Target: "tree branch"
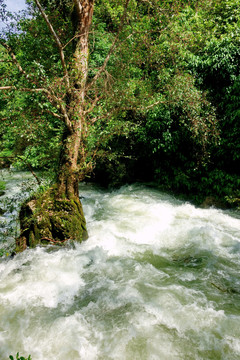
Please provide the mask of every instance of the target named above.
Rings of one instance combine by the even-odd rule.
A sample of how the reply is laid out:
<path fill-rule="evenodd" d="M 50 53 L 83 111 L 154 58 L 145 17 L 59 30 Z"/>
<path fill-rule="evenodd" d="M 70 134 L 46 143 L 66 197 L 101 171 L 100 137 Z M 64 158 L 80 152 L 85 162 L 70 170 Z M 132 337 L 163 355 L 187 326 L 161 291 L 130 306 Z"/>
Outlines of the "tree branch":
<path fill-rule="evenodd" d="M 84 34 L 77 34 L 73 37 L 64 45 L 63 46 L 62 48 L 64 49 L 75 39 L 86 35 L 86 33 L 82 33 Z M 88 34 L 91 32 L 87 32 Z"/>
<path fill-rule="evenodd" d="M 16 90 L 26 92 L 44 92 L 48 94 L 51 94 L 52 95 L 49 90 L 48 90 L 44 88 L 18 88 L 15 86 L 2 86 L 4 87 L 0 87 L 0 90 Z"/>
<path fill-rule="evenodd" d="M 105 69 L 115 48 L 117 43 L 119 39 L 119 36 L 122 30 L 127 13 L 128 3 L 129 5 L 130 0 L 126 0 L 124 7 L 124 12 L 121 18 L 120 25 L 117 33 L 110 49 L 107 56 L 106 57 L 103 64 L 96 75 L 94 77 L 91 82 L 87 85 L 86 90 L 87 90 L 92 87 L 93 84 L 98 80 L 102 73 Z"/>
<path fill-rule="evenodd" d="M 7 51 L 12 60 L 6 60 L 7 62 L 11 61 L 14 65 L 15 64 L 19 71 L 24 77 L 27 81 L 35 85 L 36 85 L 36 82 L 34 78 L 23 69 L 21 65 L 18 61 L 15 54 L 14 53 L 12 49 L 8 44 L 1 41 L 0 42 L 0 43 Z"/>
<path fill-rule="evenodd" d="M 28 162 L 27 161 L 27 165 L 30 171 L 35 178 L 39 186 L 41 185 L 41 181 L 40 180 L 34 171 L 32 165 Z"/>
<path fill-rule="evenodd" d="M 12 48 L 7 44 L 1 41 L 1 45 L 5 48 L 11 57 L 12 58 L 12 62 L 16 65 L 19 71 L 26 77 L 27 77 L 27 74 L 23 69 L 17 59 L 14 53 L 13 52 Z"/>
<path fill-rule="evenodd" d="M 14 88 L 13 86 L 2 86 L 4 87 L 0 87 L 0 90 L 10 90 Z"/>
<path fill-rule="evenodd" d="M 15 86 L 2 86 L 4 87 L 0 87 L 0 90 L 14 90 L 26 92 L 38 92 L 36 93 L 42 92 L 48 95 L 49 101 L 59 107 L 63 116 L 63 119 L 66 126 L 71 133 L 72 133 L 73 130 L 71 122 L 69 118 L 66 110 L 62 103 L 61 99 L 60 99 L 52 93 L 47 89 L 43 88 L 39 88 L 33 89 L 35 88 L 18 88 Z M 55 116 L 61 118 L 56 113 Z"/>
<path fill-rule="evenodd" d="M 62 67 L 63 67 L 64 75 L 68 90 L 70 87 L 70 83 L 69 76 L 67 68 L 65 61 L 64 50 L 63 52 L 63 47 L 60 40 L 53 27 L 47 16 L 38 0 L 34 0 L 46 23 L 57 45 L 59 51 Z"/>
<path fill-rule="evenodd" d="M 145 107 L 140 108 L 143 110 L 147 110 L 161 103 L 162 104 L 166 104 L 166 101 L 160 101 L 160 100 L 152 104 Z"/>
<path fill-rule="evenodd" d="M 96 96 L 91 105 L 89 109 L 87 109 L 84 113 L 86 114 L 91 113 L 94 108 L 98 102 L 103 96 Z"/>
<path fill-rule="evenodd" d="M 57 118 L 62 119 L 63 115 L 62 116 L 56 113 L 55 113 L 52 111 L 45 109 L 44 108 L 43 112 L 46 112 Z"/>

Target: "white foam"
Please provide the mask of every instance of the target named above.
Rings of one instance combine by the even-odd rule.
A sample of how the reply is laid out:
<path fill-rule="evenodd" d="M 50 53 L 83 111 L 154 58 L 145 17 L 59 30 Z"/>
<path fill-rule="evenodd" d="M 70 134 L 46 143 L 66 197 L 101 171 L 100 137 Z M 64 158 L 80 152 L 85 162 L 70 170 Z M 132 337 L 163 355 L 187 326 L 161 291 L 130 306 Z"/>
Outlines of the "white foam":
<path fill-rule="evenodd" d="M 237 291 L 239 283 L 240 220 L 232 217 L 224 212 L 213 209 L 205 210 L 175 200 L 165 195 L 140 186 L 125 187 L 116 192 L 107 193 L 82 185 L 83 203 L 88 225 L 89 239 L 81 244 L 75 244 L 75 249 L 62 249 L 53 253 L 41 248 L 28 250 L 9 261 L 0 262 L 0 354 L 4 360 L 11 354 L 32 355 L 33 360 L 77 360 L 82 359 L 99 360 L 116 359 L 123 360 L 186 359 L 190 356 L 196 360 L 220 355 L 225 359 L 239 357 L 240 317 L 235 310 L 240 306 Z"/>

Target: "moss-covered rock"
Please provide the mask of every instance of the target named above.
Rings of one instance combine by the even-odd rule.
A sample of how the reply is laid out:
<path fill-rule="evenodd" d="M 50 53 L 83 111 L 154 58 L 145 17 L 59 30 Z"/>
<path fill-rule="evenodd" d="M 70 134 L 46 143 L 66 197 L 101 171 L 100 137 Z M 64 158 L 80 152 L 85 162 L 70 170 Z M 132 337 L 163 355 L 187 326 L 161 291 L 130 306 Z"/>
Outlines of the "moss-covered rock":
<path fill-rule="evenodd" d="M 206 209 L 212 207 L 223 209 L 226 209 L 228 206 L 227 202 L 217 198 L 213 196 L 207 196 L 203 202 L 202 201 L 201 208 L 202 208 Z"/>
<path fill-rule="evenodd" d="M 21 232 L 20 236 L 17 240 L 17 246 L 16 251 L 22 251 L 28 247 L 35 247 L 38 245 L 44 245 L 51 244 L 64 245 L 67 240 L 73 240 L 81 242 L 87 238 L 86 222 L 84 216 L 81 203 L 78 197 L 72 197 L 71 199 L 59 198 L 57 192 L 53 187 L 43 194 L 34 197 L 24 203 L 21 208 L 20 213 L 20 224 Z"/>

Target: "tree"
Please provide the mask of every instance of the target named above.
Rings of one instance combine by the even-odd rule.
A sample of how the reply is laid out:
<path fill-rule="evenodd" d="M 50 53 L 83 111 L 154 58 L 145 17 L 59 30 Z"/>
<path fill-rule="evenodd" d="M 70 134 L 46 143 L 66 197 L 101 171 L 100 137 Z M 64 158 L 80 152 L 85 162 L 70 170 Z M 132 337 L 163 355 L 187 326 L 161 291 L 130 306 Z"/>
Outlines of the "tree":
<path fill-rule="evenodd" d="M 191 135 L 192 141 L 187 141 L 188 149 L 195 143 L 198 147 L 203 147 L 209 142 L 205 130 L 211 124 L 212 111 L 203 94 L 195 88 L 194 79 L 178 61 L 177 41 L 171 38 L 171 29 L 174 25 L 175 19 L 179 19 L 180 10 L 188 5 L 191 1 L 164 2 L 156 0 L 112 0 L 96 0 L 95 21 L 93 17 L 94 0 L 29 0 L 32 17 L 19 19 L 19 28 L 14 32 L 10 32 L 1 39 L 0 45 L 4 50 L 0 64 L 1 94 L 0 111 L 6 119 L 14 117 L 17 132 L 20 128 L 24 129 L 27 142 L 23 143 L 13 135 L 15 142 L 21 150 L 26 144 L 25 159 L 41 148 L 46 158 L 49 154 L 59 160 L 55 185 L 24 204 L 20 212 L 22 232 L 17 244 L 20 249 L 44 242 L 55 242 L 62 243 L 68 239 L 82 240 L 87 234 L 85 221 L 78 193 L 78 183 L 93 167 L 93 158 L 96 154 L 96 146 L 103 144 L 110 148 L 109 139 L 119 144 L 115 139 L 128 139 L 130 131 L 134 133 L 132 144 L 136 138 L 140 144 L 150 144 L 147 158 L 153 158 L 153 153 L 157 155 L 157 160 L 167 152 L 176 160 L 175 149 L 181 148 L 183 133 L 186 139 Z M 55 146 L 51 146 L 51 137 L 56 128 L 58 136 L 53 135 Z M 11 144 L 11 135 L 16 129 L 11 125 L 8 134 Z M 95 34 L 92 27 L 92 20 L 100 35 Z M 35 134 L 47 128 L 41 137 Z M 116 150 L 116 154 L 121 153 L 121 145 Z M 49 150 L 43 149 L 42 140 Z M 106 148 L 102 147 L 102 153 L 107 154 Z M 92 45 L 90 58 L 89 39 Z M 51 149 L 56 149 L 57 157 Z M 176 147 L 177 141 L 181 144 Z"/>
<path fill-rule="evenodd" d="M 102 66 L 89 83 L 87 83 L 89 56 L 89 36 L 93 13 L 94 0 L 78 0 L 54 1 L 49 4 L 43 1 L 35 0 L 35 6 L 41 15 L 40 21 L 44 21 L 59 53 L 62 76 L 55 77 L 55 82 L 49 83 L 48 77 L 40 73 L 38 77 L 23 68 L 9 43 L 16 42 L 16 38 L 10 34 L 8 41 L 1 39 L 1 45 L 8 54 L 8 58 L 18 71 L 18 78 L 16 84 L 9 84 L 9 80 L 4 77 L 5 85 L 1 86 L 0 90 L 9 92 L 13 91 L 31 93 L 40 97 L 39 102 L 45 96 L 52 106 L 50 111 L 53 116 L 62 120 L 64 126 L 59 165 L 56 182 L 53 187 L 39 196 L 32 199 L 22 206 L 20 213 L 21 229 L 21 235 L 17 242 L 20 251 L 28 246 L 34 246 L 39 243 L 47 241 L 54 242 L 63 242 L 69 239 L 73 239 L 81 241 L 87 236 L 86 226 L 78 191 L 78 184 L 86 171 L 84 141 L 87 132 L 86 115 L 92 109 L 99 99 L 97 96 L 93 101 L 90 107 L 86 100 L 86 94 L 91 85 L 95 84 L 105 69 L 117 41 L 117 35 Z M 47 14 L 50 10 L 57 14 L 61 6 L 65 6 L 66 22 L 70 29 L 71 38 L 64 44 L 55 30 L 52 22 Z M 122 28 L 129 0 L 126 0 L 119 30 Z M 65 23 L 60 30 L 66 30 Z M 36 69 L 40 69 L 41 65 L 37 64 Z"/>
<path fill-rule="evenodd" d="M 56 184 L 47 191 L 24 204 L 20 212 L 21 224 L 21 235 L 18 241 L 18 245 L 20 249 L 46 241 L 62 242 L 70 238 L 81 241 L 86 235 L 86 226 L 78 192 L 78 183 L 91 168 L 93 163 L 86 161 L 86 141 L 88 130 L 97 119 L 93 118 L 88 124 L 88 116 L 103 96 L 100 92 L 109 81 L 110 76 L 106 69 L 110 59 L 120 41 L 131 44 L 131 33 L 140 33 L 145 38 L 152 20 L 148 20 L 143 30 L 140 29 L 149 14 L 153 15 L 153 9 L 156 4 L 159 9 L 158 2 L 130 2 L 133 10 L 132 23 L 128 26 L 125 38 L 123 28 L 128 12 L 129 0 L 122 1 L 116 0 L 110 3 L 106 1 L 99 1 L 99 7 L 106 7 L 110 16 L 106 22 L 109 28 L 115 36 L 98 70 L 88 76 L 89 68 L 89 37 L 93 14 L 94 0 L 53 0 L 49 2 L 42 0 L 34 0 L 32 10 L 33 18 L 20 21 L 20 33 L 9 33 L 7 39 L 1 38 L 1 45 L 8 55 L 7 61 L 14 76 L 11 82 L 7 76 L 3 77 L 3 85 L 0 89 L 5 92 L 21 105 L 25 106 L 26 124 L 31 118 L 31 114 L 27 113 L 27 109 L 33 109 L 33 104 L 37 103 L 39 108 L 43 110 L 51 117 L 63 122 L 63 137 L 61 142 L 59 167 L 57 173 Z M 125 108 L 125 111 L 138 106 L 145 94 L 144 87 L 141 96 L 135 94 L 136 85 L 131 81 L 127 84 L 127 95 L 121 105 L 118 94 L 126 92 L 126 82 L 122 82 L 121 68 L 114 72 L 119 80 L 118 90 L 112 98 L 111 111 L 106 114 L 114 113 L 114 108 Z M 163 28 L 174 9 L 168 4 L 162 12 L 162 20 L 156 21 L 159 25 L 163 19 Z M 32 49 L 32 41 L 36 46 L 35 55 L 32 50 L 29 55 L 19 47 L 19 40 L 23 39 L 28 49 Z M 46 54 L 42 55 L 42 50 L 39 39 L 35 38 L 39 32 L 43 35 Z M 40 118 L 35 109 L 35 127 L 39 127 Z M 22 93 L 31 95 L 31 103 L 26 100 L 23 95 L 14 96 Z M 140 25 L 134 27 L 134 22 L 139 20 L 138 9 L 140 13 Z M 7 75 L 9 68 L 7 64 L 2 73 Z M 46 32 L 50 34 L 53 41 L 49 43 Z M 147 46 L 140 56 L 146 56 Z M 41 62 L 38 58 L 37 50 L 41 55 Z M 128 71 L 128 67 L 124 68 L 124 76 Z M 130 73 L 127 80 L 132 79 Z M 58 53 L 58 60 L 56 56 L 56 48 Z M 151 37 L 146 41 L 152 41 Z M 108 99 L 105 104 L 109 105 Z"/>
<path fill-rule="evenodd" d="M 96 116 L 89 116 L 103 95 L 98 93 L 106 87 L 108 75 L 106 68 L 120 38 L 124 25 L 130 0 L 121 1 L 115 0 L 111 5 L 107 3 L 111 9 L 116 22 L 106 54 L 97 70 L 89 73 L 89 38 L 93 15 L 94 0 L 54 0 L 50 2 L 43 0 L 30 1 L 32 17 L 20 19 L 18 23 L 20 27 L 17 32 L 10 32 L 1 38 L 0 44 L 5 50 L 2 65 L 2 85 L 0 89 L 4 94 L 2 99 L 12 105 L 16 102 L 23 113 L 19 120 L 21 127 L 31 122 L 31 127 L 39 131 L 40 126 L 49 126 L 55 120 L 61 128 L 62 137 L 59 152 L 59 162 L 55 184 L 49 189 L 35 196 L 22 206 L 20 213 L 21 234 L 17 242 L 17 249 L 22 250 L 27 247 L 46 242 L 63 243 L 69 239 L 81 241 L 87 236 L 86 223 L 79 198 L 78 184 L 92 168 L 92 161 L 87 159 L 86 143 L 90 128 L 96 121 Z M 31 134 L 26 134 L 30 145 L 36 141 Z M 6 107 L 4 103 L 5 109 L 3 113 L 7 116 Z M 15 122 L 17 117 L 18 109 L 15 113 Z M 9 79 L 9 70 L 13 76 Z M 46 47 L 42 49 L 42 41 Z M 39 39 L 37 34 L 41 35 Z"/>

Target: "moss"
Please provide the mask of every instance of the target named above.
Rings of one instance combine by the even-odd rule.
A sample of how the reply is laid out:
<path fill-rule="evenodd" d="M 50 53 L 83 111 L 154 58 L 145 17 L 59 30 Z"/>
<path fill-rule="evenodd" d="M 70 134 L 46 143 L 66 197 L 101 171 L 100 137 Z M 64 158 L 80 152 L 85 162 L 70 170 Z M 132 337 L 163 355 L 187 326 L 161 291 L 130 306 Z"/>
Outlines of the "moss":
<path fill-rule="evenodd" d="M 21 233 L 20 237 L 17 241 L 17 247 L 24 250 L 25 246 L 34 247 L 40 244 L 45 245 L 51 243 L 57 243 L 61 245 L 70 239 L 81 242 L 87 238 L 86 224 L 81 204 L 78 198 L 71 199 L 59 198 L 55 188 L 52 188 L 44 193 L 32 198 L 23 204 L 20 213 L 20 219 Z"/>
<path fill-rule="evenodd" d="M 4 189 L 5 190 L 6 189 L 6 185 L 4 181 L 0 180 L 0 196 L 3 196 L 5 193 Z"/>
<path fill-rule="evenodd" d="M 35 243 L 35 239 L 34 232 L 32 231 L 30 231 L 29 238 L 29 245 L 30 247 L 34 247 Z"/>

